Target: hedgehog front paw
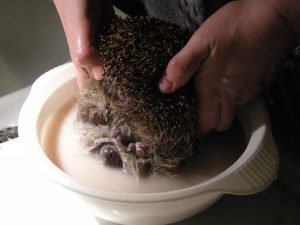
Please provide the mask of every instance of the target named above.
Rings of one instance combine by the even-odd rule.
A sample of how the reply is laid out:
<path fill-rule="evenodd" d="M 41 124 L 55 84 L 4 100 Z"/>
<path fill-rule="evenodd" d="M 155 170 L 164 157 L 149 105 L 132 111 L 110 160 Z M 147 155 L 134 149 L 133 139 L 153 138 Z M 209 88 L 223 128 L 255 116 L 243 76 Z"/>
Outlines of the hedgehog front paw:
<path fill-rule="evenodd" d="M 149 150 L 149 145 L 146 144 L 142 142 L 138 142 L 134 143 L 129 143 L 127 150 L 128 153 L 132 153 L 136 155 L 136 156 L 140 158 L 145 157 L 146 154 Z"/>

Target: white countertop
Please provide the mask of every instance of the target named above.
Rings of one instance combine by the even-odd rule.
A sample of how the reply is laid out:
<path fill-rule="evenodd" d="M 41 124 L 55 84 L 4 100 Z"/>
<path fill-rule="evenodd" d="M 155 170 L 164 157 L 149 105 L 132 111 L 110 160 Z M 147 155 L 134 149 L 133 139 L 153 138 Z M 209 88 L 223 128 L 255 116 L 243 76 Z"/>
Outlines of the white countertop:
<path fill-rule="evenodd" d="M 19 138 L 0 144 L 0 225 L 19 225 L 23 224 L 38 225 L 64 225 L 68 224 L 77 225 L 91 225 L 98 224 L 93 216 L 89 211 L 86 204 L 76 195 L 59 186 L 45 177 L 36 169 L 32 154 L 26 149 L 22 149 L 22 145 Z"/>

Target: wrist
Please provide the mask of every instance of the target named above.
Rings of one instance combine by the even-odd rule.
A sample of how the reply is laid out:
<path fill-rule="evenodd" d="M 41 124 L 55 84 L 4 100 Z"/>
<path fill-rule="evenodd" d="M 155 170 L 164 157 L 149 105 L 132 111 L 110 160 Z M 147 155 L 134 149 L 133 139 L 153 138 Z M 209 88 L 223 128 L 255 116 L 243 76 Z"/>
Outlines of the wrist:
<path fill-rule="evenodd" d="M 300 42 L 300 1 L 298 0 L 269 0 L 270 3 L 277 12 L 281 16 L 287 21 L 291 29 L 293 30 L 295 38 L 299 44 Z"/>

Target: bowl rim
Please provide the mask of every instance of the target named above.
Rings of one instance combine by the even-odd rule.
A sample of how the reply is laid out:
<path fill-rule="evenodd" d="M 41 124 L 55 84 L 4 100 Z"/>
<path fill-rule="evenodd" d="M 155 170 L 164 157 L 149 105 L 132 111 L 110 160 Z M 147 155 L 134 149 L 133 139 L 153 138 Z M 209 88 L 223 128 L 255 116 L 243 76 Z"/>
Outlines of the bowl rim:
<path fill-rule="evenodd" d="M 75 178 L 72 177 L 61 170 L 47 157 L 40 144 L 37 130 L 39 114 L 46 101 L 57 89 L 61 87 L 67 82 L 74 81 L 76 76 L 76 71 L 73 63 L 67 63 L 60 66 L 56 67 L 40 76 L 33 84 L 31 91 L 22 108 L 19 118 L 19 135 L 21 140 L 35 152 L 34 154 L 38 153 L 38 160 L 43 161 L 45 171 L 51 179 L 65 187 L 85 196 L 110 201 L 120 202 L 141 203 L 158 202 L 173 201 L 194 196 L 203 193 L 213 193 L 217 196 L 226 192 L 220 187 L 214 187 L 219 181 L 227 178 L 249 160 L 262 143 L 266 135 L 268 123 L 268 115 L 262 100 L 259 98 L 253 101 L 249 104 L 254 104 L 254 108 L 246 107 L 240 114 L 254 115 L 253 114 L 260 116 L 258 121 L 250 117 L 252 128 L 257 127 L 255 130 L 251 129 L 251 134 L 246 148 L 239 158 L 230 166 L 222 172 L 217 175 L 202 182 L 185 188 L 162 192 L 146 193 L 137 193 L 119 192 L 104 190 L 100 190 L 83 184 Z M 62 77 L 61 73 L 65 73 Z"/>

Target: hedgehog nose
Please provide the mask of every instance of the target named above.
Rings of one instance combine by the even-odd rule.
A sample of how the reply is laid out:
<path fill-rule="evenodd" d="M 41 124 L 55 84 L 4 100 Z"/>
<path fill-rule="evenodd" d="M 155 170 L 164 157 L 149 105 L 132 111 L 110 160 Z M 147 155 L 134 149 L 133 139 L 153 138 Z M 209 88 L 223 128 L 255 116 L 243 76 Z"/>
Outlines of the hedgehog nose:
<path fill-rule="evenodd" d="M 121 167 L 122 165 L 122 160 L 120 156 L 120 155 L 115 147 L 111 145 L 104 145 L 101 150 L 100 153 L 100 158 L 103 159 L 104 164 L 109 166 L 116 167 Z"/>

